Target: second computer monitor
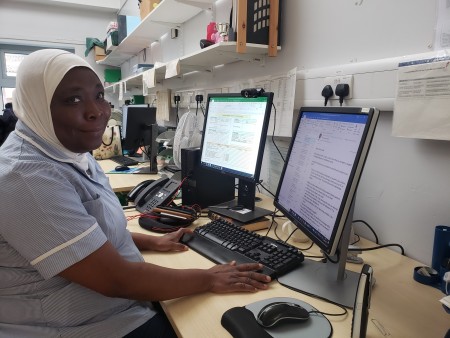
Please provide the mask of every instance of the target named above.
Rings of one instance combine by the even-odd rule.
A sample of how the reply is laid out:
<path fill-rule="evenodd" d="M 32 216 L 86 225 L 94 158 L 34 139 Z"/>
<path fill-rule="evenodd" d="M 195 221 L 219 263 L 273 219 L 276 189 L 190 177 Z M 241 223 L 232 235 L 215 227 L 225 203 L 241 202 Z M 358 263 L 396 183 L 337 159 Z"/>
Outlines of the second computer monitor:
<path fill-rule="evenodd" d="M 301 107 L 298 119 L 274 200 L 274 205 L 294 224 L 330 257 L 327 264 L 306 259 L 298 269 L 278 280 L 283 284 L 306 293 L 319 296 L 348 307 L 353 307 L 359 275 L 345 269 L 356 192 L 375 130 L 379 114 L 377 110 L 372 108 L 346 107 Z"/>
<path fill-rule="evenodd" d="M 123 116 L 122 125 L 122 149 L 132 152 L 136 151 L 140 147 L 152 145 L 152 125 L 156 124 L 156 108 L 148 105 L 131 105 L 122 107 Z"/>
<path fill-rule="evenodd" d="M 235 177 L 239 180 L 237 201 L 232 201 L 228 204 L 209 208 L 217 212 L 244 222 L 248 222 L 255 218 L 261 217 L 270 213 L 266 210 L 255 207 L 255 187 L 259 180 L 260 173 L 273 98 L 273 92 L 259 93 L 253 97 L 246 97 L 240 94 L 209 94 L 207 103 L 201 148 L 200 165 L 205 168 Z"/>

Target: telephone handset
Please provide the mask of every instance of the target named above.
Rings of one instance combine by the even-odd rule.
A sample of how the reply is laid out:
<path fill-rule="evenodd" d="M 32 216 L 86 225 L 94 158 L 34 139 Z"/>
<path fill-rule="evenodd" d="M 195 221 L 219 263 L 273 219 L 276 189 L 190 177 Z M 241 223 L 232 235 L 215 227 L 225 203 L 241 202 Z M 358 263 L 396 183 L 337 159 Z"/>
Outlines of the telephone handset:
<path fill-rule="evenodd" d="M 169 201 L 172 197 L 178 190 L 180 184 L 176 181 L 168 178 L 161 178 L 151 183 L 140 191 L 138 193 L 134 201 L 136 206 L 136 210 L 142 213 L 150 212 L 153 208 L 164 204 Z"/>

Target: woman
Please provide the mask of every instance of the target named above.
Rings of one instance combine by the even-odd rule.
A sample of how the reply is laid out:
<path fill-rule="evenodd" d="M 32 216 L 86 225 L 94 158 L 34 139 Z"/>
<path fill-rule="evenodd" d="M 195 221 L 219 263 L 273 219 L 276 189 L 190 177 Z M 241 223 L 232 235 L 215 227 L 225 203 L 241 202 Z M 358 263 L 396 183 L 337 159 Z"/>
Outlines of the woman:
<path fill-rule="evenodd" d="M 208 291 L 218 293 L 266 289 L 270 277 L 254 272 L 260 268 L 257 264 L 234 265 L 219 265 L 207 270 L 194 269 L 178 270 L 165 268 L 144 262 L 138 250 L 179 251 L 188 249 L 178 241 L 186 229 L 161 237 L 129 233 L 126 229 L 126 221 L 120 205 L 100 167 L 88 152 L 99 147 L 110 113 L 109 104 L 105 100 L 101 81 L 88 64 L 76 55 L 60 50 L 41 50 L 31 54 L 24 59 L 18 70 L 13 104 L 19 120 L 14 131 L 0 149 L 0 187 L 2 195 L 0 233 L 0 337 L 108 337 L 137 336 L 142 331 L 146 337 L 170 337 L 175 335 L 166 318 L 152 307 L 150 301 L 159 301 Z"/>

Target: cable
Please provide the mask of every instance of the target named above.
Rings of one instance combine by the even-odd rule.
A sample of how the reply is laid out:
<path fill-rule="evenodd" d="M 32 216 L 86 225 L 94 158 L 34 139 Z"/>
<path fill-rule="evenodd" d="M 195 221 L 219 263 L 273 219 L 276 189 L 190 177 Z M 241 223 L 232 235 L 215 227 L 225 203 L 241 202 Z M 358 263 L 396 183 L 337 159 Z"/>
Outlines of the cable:
<path fill-rule="evenodd" d="M 404 257 L 405 254 L 404 249 L 400 244 L 396 244 L 394 243 L 392 244 L 388 244 L 380 245 L 375 247 L 365 248 L 361 248 L 353 249 L 349 248 L 348 251 L 369 251 L 376 250 L 382 248 L 393 246 L 399 247 L 401 249 L 401 253 Z"/>
<path fill-rule="evenodd" d="M 203 100 L 203 95 L 199 95 L 201 94 L 197 95 L 196 94 L 195 98 L 197 105 L 196 109 L 196 113 L 196 117 L 198 112 L 199 106 L 200 103 L 200 107 Z M 204 116 L 203 108 L 202 111 L 202 112 Z"/>
<path fill-rule="evenodd" d="M 174 100 L 176 107 L 176 124 L 178 127 L 179 117 L 179 103 L 181 99 L 182 98 L 178 95 L 174 95 Z"/>
<path fill-rule="evenodd" d="M 274 138 L 276 123 L 276 115 L 277 113 L 275 105 L 272 102 L 272 105 L 274 109 L 274 118 L 273 129 L 272 136 L 271 138 L 274 145 L 283 161 L 284 163 L 285 161 L 285 160 L 281 152 L 275 142 Z"/>
<path fill-rule="evenodd" d="M 329 98 L 333 96 L 334 94 L 333 90 L 331 86 L 332 85 L 326 85 L 323 89 L 321 95 L 325 98 L 324 105 L 324 106 L 328 106 L 327 105 Z"/>
<path fill-rule="evenodd" d="M 377 235 L 374 230 L 366 221 L 362 220 L 353 220 L 352 224 L 357 223 L 359 222 L 364 224 L 370 229 L 373 234 L 374 235 L 376 244 L 379 244 L 379 240 Z"/>

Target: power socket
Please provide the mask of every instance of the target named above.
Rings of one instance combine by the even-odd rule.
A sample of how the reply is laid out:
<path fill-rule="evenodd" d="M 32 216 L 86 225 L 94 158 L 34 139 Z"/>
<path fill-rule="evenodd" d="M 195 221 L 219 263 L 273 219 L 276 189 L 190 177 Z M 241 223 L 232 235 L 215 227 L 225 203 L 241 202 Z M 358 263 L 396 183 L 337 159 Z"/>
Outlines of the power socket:
<path fill-rule="evenodd" d="M 351 99 L 353 96 L 353 75 L 340 75 L 342 76 L 338 76 L 326 77 L 324 81 L 324 86 L 327 85 L 331 85 L 332 88 L 335 93 L 336 85 L 340 84 L 348 84 L 349 86 L 349 95 L 345 97 L 345 100 Z M 339 100 L 339 97 L 334 93 L 329 99 L 330 100 Z"/>

